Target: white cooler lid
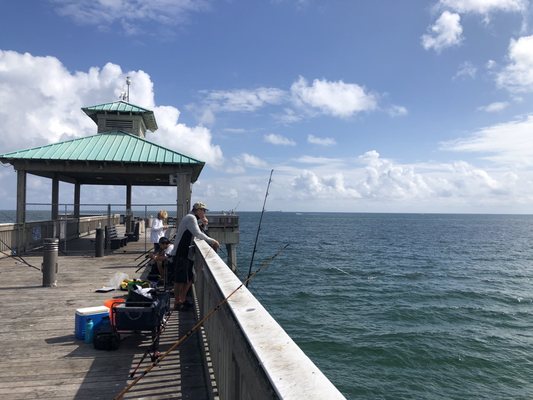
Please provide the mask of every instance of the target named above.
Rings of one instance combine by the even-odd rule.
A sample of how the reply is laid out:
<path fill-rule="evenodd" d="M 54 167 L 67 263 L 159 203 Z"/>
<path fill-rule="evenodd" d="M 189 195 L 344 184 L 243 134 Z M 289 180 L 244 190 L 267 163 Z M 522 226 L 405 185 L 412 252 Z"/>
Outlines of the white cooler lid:
<path fill-rule="evenodd" d="M 76 314 L 81 315 L 90 315 L 104 313 L 109 312 L 109 308 L 105 306 L 98 306 L 94 307 L 80 308 L 76 310 Z"/>

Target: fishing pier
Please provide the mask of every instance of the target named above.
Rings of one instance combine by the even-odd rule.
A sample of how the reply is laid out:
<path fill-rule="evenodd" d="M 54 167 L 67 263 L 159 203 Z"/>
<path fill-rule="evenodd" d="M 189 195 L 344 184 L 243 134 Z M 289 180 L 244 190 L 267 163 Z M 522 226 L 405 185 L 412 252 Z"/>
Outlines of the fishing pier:
<path fill-rule="evenodd" d="M 177 222 L 191 209 L 192 187 L 206 163 L 146 140 L 144 132 L 158 130 L 153 112 L 130 103 L 125 100 L 81 108 L 97 124 L 97 134 L 23 150 L 0 154 L 0 162 L 12 165 L 17 175 L 16 222 L 0 228 L 1 249 L 0 269 L 2 284 L 0 288 L 0 340 L 0 394 L 7 399 L 110 399 L 115 398 L 256 400 L 269 399 L 340 399 L 344 397 L 292 340 L 238 278 L 234 272 L 237 264 L 235 247 L 239 240 L 238 215 L 209 215 L 209 235 L 227 246 L 227 263 L 204 241 L 195 240 L 193 310 L 173 311 L 160 337 L 159 350 L 162 354 L 155 365 L 146 357 L 134 377 L 130 377 L 151 343 L 151 337 L 135 332 L 123 336 L 118 351 L 97 350 L 75 336 L 75 314 L 78 309 L 101 306 L 111 298 L 124 296 L 116 291 L 102 293 L 95 290 L 107 286 L 117 273 L 127 274 L 129 278 L 141 278 L 138 261 L 153 245 L 146 240 L 150 227 L 147 220 L 139 220 L 134 211 L 132 187 L 172 187 L 176 189 L 175 216 Z M 87 215 L 82 209 L 82 195 L 95 186 L 124 186 L 123 218 L 109 207 L 106 215 Z M 50 221 L 27 222 L 27 174 L 51 179 Z M 73 185 L 72 211 L 60 214 L 60 183 Z M 110 234 L 137 239 L 114 247 Z M 55 256 L 45 260 L 50 242 L 59 243 Z M 106 250 L 102 251 L 102 230 L 106 231 Z"/>
<path fill-rule="evenodd" d="M 123 336 L 119 349 L 114 351 L 97 350 L 75 337 L 75 311 L 79 308 L 102 305 L 106 299 L 122 296 L 119 290 L 101 294 L 94 291 L 105 284 L 119 271 L 135 278 L 136 258 L 144 252 L 144 243 L 140 241 L 130 243 L 101 257 L 94 256 L 94 234 L 70 241 L 68 255 L 58 254 L 57 287 L 43 287 L 41 272 L 12 257 L 0 258 L 0 271 L 3 283 L 0 293 L 2 323 L 0 337 L 3 345 L 0 351 L 0 391 L 6 399 L 112 399 L 133 381 L 128 375 L 134 370 L 150 342 L 150 335 L 134 334 Z M 173 312 L 161 337 L 159 352 L 165 352 L 196 323 L 215 309 L 211 317 L 186 341 L 167 356 L 126 393 L 123 398 L 178 399 L 343 399 L 342 395 L 292 340 L 241 282 L 216 252 L 203 241 L 196 241 L 195 267 L 197 274 L 194 290 L 195 310 Z M 22 256 L 28 264 L 39 267 L 43 260 L 42 250 Z M 148 356 L 137 372 L 136 377 L 152 364 Z"/>

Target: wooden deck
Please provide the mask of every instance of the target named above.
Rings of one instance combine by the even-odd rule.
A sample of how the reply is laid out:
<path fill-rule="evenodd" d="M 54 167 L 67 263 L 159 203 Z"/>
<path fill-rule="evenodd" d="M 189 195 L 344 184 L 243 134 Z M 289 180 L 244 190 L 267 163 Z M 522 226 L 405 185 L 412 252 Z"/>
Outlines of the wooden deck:
<path fill-rule="evenodd" d="M 150 342 L 150 334 L 123 334 L 119 350 L 113 351 L 95 350 L 92 345 L 76 339 L 74 335 L 76 309 L 102 305 L 106 299 L 122 296 L 126 293 L 118 290 L 107 293 L 96 293 L 96 289 L 106 285 L 116 273 L 127 273 L 129 278 L 140 277 L 143 271 L 135 272 L 140 259 L 135 260 L 145 249 L 145 241 L 134 242 L 101 258 L 94 258 L 94 242 L 91 236 L 68 243 L 65 254 L 60 251 L 58 261 L 57 288 L 42 287 L 42 273 L 11 258 L 0 258 L 0 344 L 0 397 L 6 399 L 113 399 L 131 380 L 128 375 L 137 365 Z M 130 399 L 216 399 L 211 382 L 207 377 L 200 335 L 196 334 L 173 352 L 141 380 L 123 397 Z M 171 316 L 160 342 L 160 351 L 164 352 L 196 322 L 195 311 L 179 312 L 175 311 Z M 42 252 L 35 252 L 22 258 L 39 268 L 43 260 Z M 150 364 L 150 357 L 146 357 L 145 361 L 138 371 L 136 377 Z"/>

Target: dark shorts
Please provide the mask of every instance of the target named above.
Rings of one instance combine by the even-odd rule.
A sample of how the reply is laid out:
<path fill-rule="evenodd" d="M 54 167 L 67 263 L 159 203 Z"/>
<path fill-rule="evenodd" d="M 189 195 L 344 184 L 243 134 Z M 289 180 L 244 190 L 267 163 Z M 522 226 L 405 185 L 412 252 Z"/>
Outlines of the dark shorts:
<path fill-rule="evenodd" d="M 179 283 L 187 283 L 193 281 L 193 266 L 194 262 L 188 259 L 189 258 L 178 257 L 174 265 L 174 282 Z"/>

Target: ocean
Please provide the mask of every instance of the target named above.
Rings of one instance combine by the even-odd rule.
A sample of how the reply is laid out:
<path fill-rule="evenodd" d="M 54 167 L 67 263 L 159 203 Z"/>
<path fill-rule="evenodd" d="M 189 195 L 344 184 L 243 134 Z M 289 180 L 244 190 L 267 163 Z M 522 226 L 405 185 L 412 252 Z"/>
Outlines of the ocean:
<path fill-rule="evenodd" d="M 263 217 L 253 270 L 287 243 L 289 247 L 258 273 L 249 287 L 265 307 L 304 351 L 348 399 L 533 399 L 533 215 L 361 214 L 266 212 Z M 238 264 L 241 277 L 247 275 L 260 213 L 240 213 L 241 242 L 238 249 Z"/>
<path fill-rule="evenodd" d="M 263 217 L 252 271 L 265 264 L 248 287 L 292 338 L 348 399 L 429 399 L 533 399 L 533 215 L 382 214 L 266 212 Z M 236 252 L 240 277 L 247 276 L 260 217 L 260 212 L 240 212 L 240 243 Z M 269 263 L 264 263 L 288 243 L 287 248 Z M 1 212 L 0 219 L 13 212 Z"/>

